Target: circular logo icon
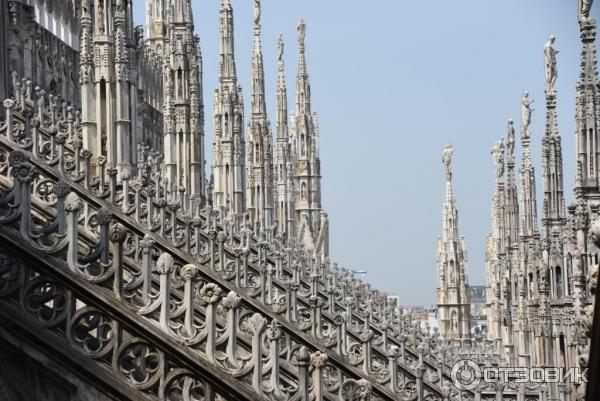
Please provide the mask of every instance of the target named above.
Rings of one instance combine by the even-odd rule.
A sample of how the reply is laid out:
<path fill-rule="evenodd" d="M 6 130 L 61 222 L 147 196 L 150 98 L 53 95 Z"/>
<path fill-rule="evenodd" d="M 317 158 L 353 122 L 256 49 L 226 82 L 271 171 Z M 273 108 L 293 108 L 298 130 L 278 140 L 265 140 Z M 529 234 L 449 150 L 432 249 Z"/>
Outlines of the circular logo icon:
<path fill-rule="evenodd" d="M 454 364 L 451 374 L 454 386 L 461 390 L 473 390 L 481 382 L 481 370 L 477 363 L 471 360 L 460 360 Z"/>

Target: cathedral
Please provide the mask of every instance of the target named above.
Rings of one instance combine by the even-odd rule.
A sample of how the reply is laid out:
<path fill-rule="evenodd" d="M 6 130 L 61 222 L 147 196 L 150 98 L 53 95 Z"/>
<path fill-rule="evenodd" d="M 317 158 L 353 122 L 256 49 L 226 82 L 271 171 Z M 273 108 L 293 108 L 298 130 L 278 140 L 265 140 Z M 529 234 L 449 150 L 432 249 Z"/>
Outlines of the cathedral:
<path fill-rule="evenodd" d="M 194 34 L 194 22 L 190 0 L 146 0 L 146 27 L 134 25 L 131 1 L 123 0 L 30 0 L 4 2 L 2 44 L 0 49 L 9 61 L 0 75 L 0 94 L 7 98 L 15 86 L 17 77 L 30 77 L 32 88 L 39 88 L 81 110 L 75 118 L 82 131 L 83 147 L 91 152 L 90 163 L 92 168 L 115 173 L 119 181 L 142 175 L 148 164 L 163 172 L 161 185 L 183 200 L 181 208 L 209 207 L 219 212 L 219 218 L 237 227 L 243 227 L 286 242 L 298 242 L 324 260 L 329 254 L 328 217 L 322 207 L 318 119 L 311 106 L 311 89 L 306 57 L 306 25 L 302 19 L 298 25 L 299 62 L 296 83 L 295 110 L 290 120 L 284 68 L 283 37 L 278 42 L 277 111 L 274 138 L 267 112 L 261 30 L 261 6 L 258 0 L 254 2 L 254 43 L 251 70 L 251 92 L 249 115 L 245 117 L 244 94 L 237 78 L 234 39 L 234 10 L 229 0 L 221 1 L 219 13 L 220 47 L 219 85 L 214 91 L 213 118 L 214 122 L 213 161 L 207 166 L 205 158 L 205 107 L 200 39 Z"/>
<path fill-rule="evenodd" d="M 600 82 L 598 78 L 595 43 L 597 27 L 596 20 L 589 15 L 589 8 L 583 7 L 580 13 L 579 23 L 581 43 L 581 71 L 576 87 L 576 175 L 574 189 L 575 201 L 566 207 L 563 179 L 563 157 L 560 134 L 558 130 L 556 107 L 559 98 L 555 86 L 557 75 L 557 52 L 554 48 L 555 37 L 550 36 L 544 48 L 545 92 L 545 130 L 541 138 L 541 169 L 542 193 L 539 199 L 536 193 L 536 176 L 532 158 L 533 134 L 529 131 L 533 110 L 529 92 L 522 95 L 520 125 L 521 164 L 516 172 L 517 137 L 514 120 L 508 120 L 506 138 L 499 141 L 491 151 L 495 166 L 495 192 L 492 205 L 492 230 L 489 235 L 486 255 L 487 279 L 488 338 L 513 366 L 548 366 L 567 367 L 576 366 L 585 348 L 582 342 L 584 331 L 578 322 L 592 313 L 589 292 L 591 284 L 586 278 L 598 263 L 598 250 L 590 230 L 600 211 L 600 196 L 598 130 L 600 123 Z"/>
<path fill-rule="evenodd" d="M 581 73 L 577 88 L 577 172 L 574 204 L 565 206 L 561 138 L 557 129 L 556 52 L 552 36 L 544 48 L 546 79 L 546 130 L 542 139 L 542 181 L 541 228 L 538 224 L 535 169 L 532 162 L 531 103 L 528 92 L 523 95 L 520 127 L 521 163 L 516 173 L 516 128 L 509 120 L 507 137 L 492 148 L 496 176 L 487 258 L 488 338 L 479 343 L 471 340 L 469 285 L 466 273 L 467 249 L 459 230 L 459 213 L 453 188 L 452 145 L 444 149 L 445 195 L 438 248 L 438 328 L 425 328 L 388 293 L 375 289 L 329 259 L 329 222 L 322 205 L 318 118 L 312 106 L 305 20 L 297 23 L 298 61 L 293 110 L 289 115 L 283 37 L 272 41 L 277 47 L 277 77 L 265 76 L 260 0 L 253 0 L 253 41 L 248 109 L 237 73 L 233 0 L 221 0 L 215 15 L 220 24 L 219 80 L 213 95 L 213 161 L 205 161 L 206 114 L 200 39 L 195 34 L 191 0 L 146 0 L 146 26 L 135 26 L 132 0 L 9 0 L 0 2 L 0 263 L 0 401 L 114 400 L 299 401 L 584 401 L 586 386 L 581 382 L 524 384 L 511 377 L 504 383 L 478 382 L 466 387 L 455 372 L 467 360 L 480 366 L 587 367 L 600 238 L 600 167 L 599 161 L 600 85 L 596 63 L 596 20 L 589 15 L 592 0 L 580 0 Z M 275 84 L 275 124 L 271 126 L 266 99 L 268 78 Z"/>

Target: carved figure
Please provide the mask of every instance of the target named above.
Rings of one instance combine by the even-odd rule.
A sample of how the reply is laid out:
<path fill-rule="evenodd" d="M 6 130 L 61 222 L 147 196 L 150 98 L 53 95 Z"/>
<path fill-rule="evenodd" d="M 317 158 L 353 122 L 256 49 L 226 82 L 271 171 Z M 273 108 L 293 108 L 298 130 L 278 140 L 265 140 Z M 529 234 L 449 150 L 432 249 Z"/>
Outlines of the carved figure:
<path fill-rule="evenodd" d="M 254 24 L 255 26 L 259 26 L 260 22 L 261 9 L 260 0 L 254 0 Z"/>
<path fill-rule="evenodd" d="M 446 174 L 448 179 L 451 179 L 452 175 L 451 170 L 452 157 L 454 153 L 454 148 L 450 145 L 448 145 L 444 150 L 442 160 L 446 170 Z"/>
<path fill-rule="evenodd" d="M 298 31 L 298 36 L 299 42 L 301 46 L 304 46 L 305 39 L 306 27 L 304 20 L 305 19 L 300 19 L 297 29 Z"/>
<path fill-rule="evenodd" d="M 546 95 L 553 95 L 555 91 L 554 87 L 556 82 L 557 77 L 556 56 L 559 52 L 551 46 L 555 43 L 556 38 L 554 36 L 550 36 L 544 47 L 545 71 L 546 83 L 545 87 L 545 91 Z"/>
<path fill-rule="evenodd" d="M 493 147 L 491 151 L 494 161 L 496 169 L 496 176 L 499 180 L 503 177 L 504 171 L 504 154 L 505 148 L 503 139 L 500 139 Z"/>
<path fill-rule="evenodd" d="M 507 145 L 506 147 L 509 160 L 509 161 L 513 159 L 514 155 L 515 143 L 515 133 L 514 122 L 511 118 L 510 120 L 509 118 L 508 123 Z"/>
<path fill-rule="evenodd" d="M 531 117 L 534 110 L 532 107 L 533 100 L 529 101 L 529 92 L 525 91 L 523 94 L 522 102 L 521 123 L 521 133 L 523 137 L 529 136 L 528 129 L 531 123 Z"/>
<path fill-rule="evenodd" d="M 279 63 L 282 64 L 283 62 L 284 47 L 283 34 L 280 33 L 277 46 L 277 58 Z"/>
<path fill-rule="evenodd" d="M 99 0 L 98 3 L 98 14 L 97 12 L 98 18 L 97 22 L 98 28 L 100 33 L 105 33 L 105 29 L 104 4 L 104 0 Z"/>
<path fill-rule="evenodd" d="M 594 0 L 577 0 L 579 1 L 579 5 L 578 9 L 579 15 L 578 14 L 579 20 L 580 22 L 588 20 L 593 1 Z"/>

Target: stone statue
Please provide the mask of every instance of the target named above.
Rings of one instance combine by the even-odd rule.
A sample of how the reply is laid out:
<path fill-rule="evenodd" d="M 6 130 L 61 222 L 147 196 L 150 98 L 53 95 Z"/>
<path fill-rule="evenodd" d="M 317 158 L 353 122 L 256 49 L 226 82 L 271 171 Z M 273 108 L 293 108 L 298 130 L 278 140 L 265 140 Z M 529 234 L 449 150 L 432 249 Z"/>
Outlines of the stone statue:
<path fill-rule="evenodd" d="M 545 71 L 546 84 L 545 87 L 545 92 L 547 96 L 552 95 L 556 92 L 554 88 L 556 81 L 557 77 L 556 56 L 559 53 L 552 46 L 556 39 L 554 36 L 550 36 L 547 42 L 544 47 Z"/>
<path fill-rule="evenodd" d="M 283 64 L 284 47 L 283 34 L 280 33 L 277 45 L 277 57 L 279 64 Z"/>
<path fill-rule="evenodd" d="M 593 1 L 594 0 L 578 0 L 579 3 L 578 12 L 579 21 L 585 21 L 589 19 L 589 16 Z"/>
<path fill-rule="evenodd" d="M 493 146 L 491 151 L 496 169 L 496 175 L 497 179 L 501 179 L 504 174 L 504 154 L 505 150 L 503 137 Z"/>
<path fill-rule="evenodd" d="M 82 3 L 82 14 L 85 15 L 89 15 L 89 0 L 83 0 Z"/>
<path fill-rule="evenodd" d="M 512 119 L 509 119 L 508 122 L 507 147 L 506 145 L 509 161 L 513 159 L 514 155 L 515 143 L 515 132 L 514 123 Z"/>
<path fill-rule="evenodd" d="M 529 136 L 528 129 L 531 123 L 532 112 L 533 112 L 532 106 L 533 100 L 529 101 L 529 92 L 525 91 L 523 94 L 522 102 L 521 123 L 521 136 L 525 137 Z"/>
<path fill-rule="evenodd" d="M 98 28 L 100 33 L 105 33 L 105 21 L 104 14 L 104 2 L 103 0 L 99 0 L 98 3 L 98 11 L 97 16 L 98 14 L 98 19 L 97 24 L 99 28 Z"/>
<path fill-rule="evenodd" d="M 124 0 L 117 0 L 116 5 L 117 12 L 124 12 L 125 2 Z"/>
<path fill-rule="evenodd" d="M 301 46 L 304 46 L 305 38 L 306 26 L 303 18 L 301 19 L 300 20 L 297 28 L 298 32 L 298 39 Z"/>
<path fill-rule="evenodd" d="M 446 170 L 446 176 L 448 180 L 450 180 L 452 176 L 451 167 L 452 161 L 452 157 L 454 153 L 454 149 L 452 145 L 448 145 L 444 150 L 442 160 Z"/>
<path fill-rule="evenodd" d="M 254 23 L 255 27 L 258 27 L 260 23 L 261 9 L 260 0 L 254 0 Z"/>

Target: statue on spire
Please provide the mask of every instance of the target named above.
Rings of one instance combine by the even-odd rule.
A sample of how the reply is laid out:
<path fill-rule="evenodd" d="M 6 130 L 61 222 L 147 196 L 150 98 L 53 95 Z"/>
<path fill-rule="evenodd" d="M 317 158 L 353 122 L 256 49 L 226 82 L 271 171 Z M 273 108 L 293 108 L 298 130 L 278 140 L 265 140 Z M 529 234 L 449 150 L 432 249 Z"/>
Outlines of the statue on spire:
<path fill-rule="evenodd" d="M 504 172 L 504 161 L 505 163 L 504 154 L 505 152 L 504 139 L 502 138 L 492 147 L 491 154 L 493 156 L 494 162 L 496 169 L 496 178 L 499 180 L 503 178 Z"/>
<path fill-rule="evenodd" d="M 300 19 L 297 29 L 298 31 L 298 38 L 300 46 L 304 46 L 305 38 L 306 26 L 303 18 Z"/>
<path fill-rule="evenodd" d="M 82 0 L 82 15 L 88 16 L 89 14 L 90 16 L 90 1 L 88 0 Z"/>
<path fill-rule="evenodd" d="M 442 161 L 445 167 L 446 173 L 447 181 L 450 181 L 452 177 L 452 173 L 451 169 L 452 159 L 454 153 L 454 149 L 451 145 L 447 145 L 443 152 L 443 154 Z"/>
<path fill-rule="evenodd" d="M 556 56 L 559 52 L 552 47 L 555 42 L 556 38 L 554 36 L 550 36 L 544 47 L 545 69 L 545 73 L 546 81 L 545 90 L 546 96 L 551 96 L 555 94 L 555 90 L 554 87 L 557 79 L 557 75 Z"/>
<path fill-rule="evenodd" d="M 255 27 L 259 27 L 260 21 L 261 11 L 261 7 L 260 0 L 254 0 L 254 23 Z"/>
<path fill-rule="evenodd" d="M 522 102 L 521 123 L 521 133 L 522 137 L 528 137 L 529 135 L 528 129 L 531 123 L 531 117 L 534 110 L 532 107 L 533 100 L 529 100 L 529 92 L 525 91 L 523 94 Z"/>
<path fill-rule="evenodd" d="M 277 48 L 277 56 L 278 62 L 281 66 L 283 64 L 284 46 L 283 35 L 281 32 L 278 39 Z"/>
<path fill-rule="evenodd" d="M 105 19 L 104 8 L 104 4 L 103 0 L 99 0 L 98 2 L 97 23 L 99 32 L 103 34 L 105 33 Z"/>
<path fill-rule="evenodd" d="M 578 0 L 578 13 L 579 21 L 585 21 L 589 19 L 589 16 L 593 1 L 594 0 Z"/>
<path fill-rule="evenodd" d="M 506 147 L 509 161 L 513 159 L 514 158 L 515 140 L 515 133 L 514 122 L 511 118 L 510 120 L 509 118 L 508 123 L 507 145 Z"/>

